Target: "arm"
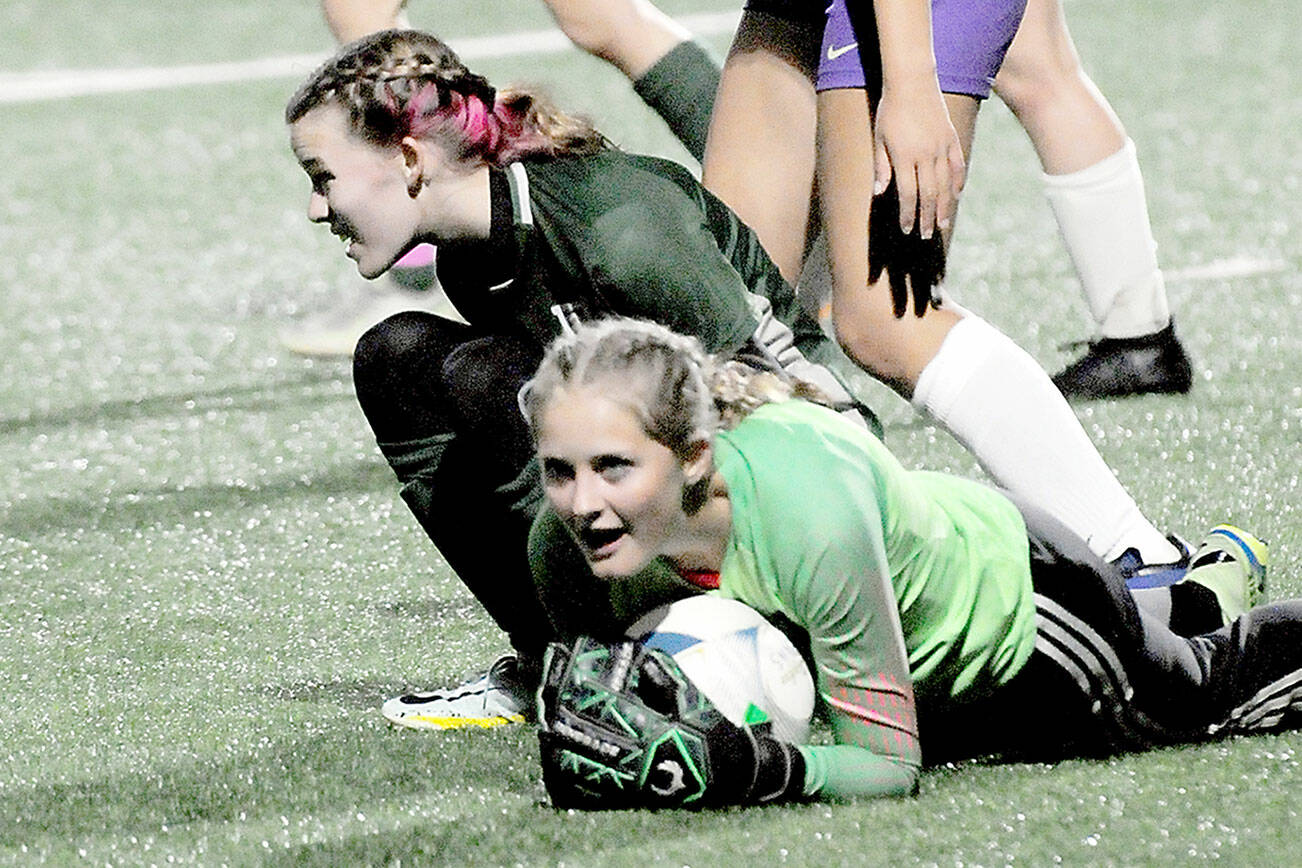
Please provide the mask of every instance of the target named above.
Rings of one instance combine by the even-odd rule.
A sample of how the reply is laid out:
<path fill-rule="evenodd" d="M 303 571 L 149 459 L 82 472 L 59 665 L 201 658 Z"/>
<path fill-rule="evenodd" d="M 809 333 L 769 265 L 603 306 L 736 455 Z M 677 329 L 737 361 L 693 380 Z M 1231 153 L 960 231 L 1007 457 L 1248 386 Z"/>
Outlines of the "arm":
<path fill-rule="evenodd" d="M 716 459 L 726 479 L 735 514 L 747 517 L 734 523 L 730 554 L 724 564 L 724 592 L 765 612 L 777 608 L 808 632 L 820 698 L 831 717 L 836 746 L 800 746 L 806 761 L 804 794 L 825 799 L 908 795 L 915 789 L 921 760 L 910 671 L 884 540 L 878 480 L 858 432 L 821 409 L 793 402 L 776 406 L 770 414 L 752 416 L 732 432 L 716 438 Z"/>
<path fill-rule="evenodd" d="M 889 578 L 877 515 L 875 524 L 843 521 L 828 528 L 822 520 L 804 527 L 829 542 L 810 557 L 809 544 L 799 564 L 794 565 L 796 584 L 805 588 L 796 594 L 798 622 L 805 624 L 810 634 L 819 693 L 831 717 L 836 746 L 801 746 L 806 762 L 805 794 L 833 800 L 861 796 L 903 796 L 915 792 L 921 759 L 912 686 L 897 607 Z M 875 502 L 867 509 L 845 509 L 846 504 L 838 500 L 841 515 L 875 515 Z"/>
<path fill-rule="evenodd" d="M 875 195 L 884 192 L 894 174 L 900 199 L 900 228 L 907 234 L 913 230 L 916 215 L 921 238 L 930 238 L 935 228 L 946 229 L 951 223 L 966 172 L 961 146 L 940 93 L 932 44 L 930 8 L 926 0 L 873 0 L 881 61 L 882 93 L 875 112 L 874 133 Z M 866 34 L 860 34 L 859 15 L 851 15 L 862 44 Z"/>

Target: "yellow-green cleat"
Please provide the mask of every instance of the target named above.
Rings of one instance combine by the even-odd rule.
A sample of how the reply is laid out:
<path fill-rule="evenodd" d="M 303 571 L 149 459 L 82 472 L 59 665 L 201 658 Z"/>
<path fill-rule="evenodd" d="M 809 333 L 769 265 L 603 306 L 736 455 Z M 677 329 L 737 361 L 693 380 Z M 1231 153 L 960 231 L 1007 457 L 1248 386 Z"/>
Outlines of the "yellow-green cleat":
<path fill-rule="evenodd" d="M 1265 600 L 1268 545 L 1251 534 L 1231 525 L 1223 524 L 1211 529 L 1194 551 L 1187 574 L 1180 582 L 1195 582 L 1213 592 L 1219 602 L 1224 622 L 1228 623 Z"/>

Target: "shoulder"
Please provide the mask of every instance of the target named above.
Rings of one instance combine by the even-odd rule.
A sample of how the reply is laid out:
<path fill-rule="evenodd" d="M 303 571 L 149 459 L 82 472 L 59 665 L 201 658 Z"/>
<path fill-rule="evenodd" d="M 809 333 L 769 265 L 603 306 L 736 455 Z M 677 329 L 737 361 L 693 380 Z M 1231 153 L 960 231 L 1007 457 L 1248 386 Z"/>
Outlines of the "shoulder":
<path fill-rule="evenodd" d="M 716 463 L 732 491 L 736 487 L 759 511 L 775 513 L 773 518 L 803 524 L 809 522 L 862 522 L 865 509 L 876 503 L 878 458 L 871 435 L 828 408 L 795 399 L 763 405 L 730 431 L 719 432 L 715 439 Z"/>
<path fill-rule="evenodd" d="M 595 154 L 551 159 L 524 160 L 522 164 L 531 182 L 532 192 L 536 195 L 573 195 L 580 192 L 595 196 L 602 200 L 617 201 L 630 189 L 661 190 L 667 193 L 684 193 L 700 188 L 699 183 L 686 168 L 669 160 L 612 150 L 607 150 Z"/>
<path fill-rule="evenodd" d="M 716 439 L 736 451 L 769 459 L 775 455 L 798 456 L 819 467 L 825 463 L 859 462 L 861 456 L 881 445 L 863 428 L 852 423 L 832 409 L 799 398 L 762 405 L 731 430 L 719 432 Z"/>
<path fill-rule="evenodd" d="M 583 236 L 586 245 L 594 247 L 604 256 L 662 259 L 667 251 L 650 240 L 704 224 L 703 196 L 693 190 L 697 183 L 687 170 L 669 161 L 612 151 L 590 155 L 521 162 L 529 183 L 528 195 L 536 225 L 546 234 L 561 237 Z"/>

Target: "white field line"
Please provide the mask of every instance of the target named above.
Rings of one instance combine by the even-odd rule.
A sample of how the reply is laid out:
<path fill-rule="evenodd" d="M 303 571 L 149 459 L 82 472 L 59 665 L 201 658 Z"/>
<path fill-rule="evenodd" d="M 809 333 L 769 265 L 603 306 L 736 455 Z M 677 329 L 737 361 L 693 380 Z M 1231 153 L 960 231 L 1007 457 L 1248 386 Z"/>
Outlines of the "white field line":
<path fill-rule="evenodd" d="M 1287 263 L 1281 260 L 1258 259 L 1249 257 L 1232 257 L 1223 259 L 1217 259 L 1205 264 L 1172 269 L 1164 269 L 1166 280 L 1173 282 L 1181 282 L 1205 280 L 1222 280 L 1284 271 L 1289 267 Z"/>
<path fill-rule="evenodd" d="M 326 53 L 281 56 L 257 60 L 161 67 L 37 71 L 33 72 L 0 73 L 0 103 L 23 103 L 99 94 L 164 89 L 187 86 L 301 77 L 306 75 L 327 57 Z M 466 62 L 518 55 L 558 53 L 573 47 L 560 30 L 548 29 L 448 40 L 450 44 Z M 731 11 L 682 16 L 678 21 L 694 34 L 705 36 L 732 32 L 736 27 L 740 13 Z"/>

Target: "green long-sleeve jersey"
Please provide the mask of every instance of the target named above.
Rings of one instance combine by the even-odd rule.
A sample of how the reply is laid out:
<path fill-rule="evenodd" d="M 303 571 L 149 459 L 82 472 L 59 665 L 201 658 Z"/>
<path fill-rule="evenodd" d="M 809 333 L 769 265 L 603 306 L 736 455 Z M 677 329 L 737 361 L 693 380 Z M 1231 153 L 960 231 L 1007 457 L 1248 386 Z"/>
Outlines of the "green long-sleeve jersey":
<path fill-rule="evenodd" d="M 818 406 L 791 401 L 763 406 L 734 429 L 715 437 L 715 462 L 727 485 L 734 520 L 717 591 L 768 614 L 779 612 L 808 631 L 820 697 L 830 710 L 837 746 L 803 748 L 807 761 L 806 793 L 837 797 L 905 792 L 913 788 L 920 759 L 912 691 L 938 702 L 980 694 L 1007 681 L 1029 659 L 1035 639 L 1026 527 L 1014 505 L 992 488 L 950 475 L 905 470 L 880 441 Z"/>
<path fill-rule="evenodd" d="M 905 469 L 876 438 L 827 409 L 798 400 L 766 405 L 714 439 L 716 467 L 727 484 L 733 521 L 716 593 L 743 601 L 768 616 L 778 612 L 808 632 L 819 694 L 832 720 L 836 745 L 800 746 L 806 760 L 805 794 L 829 798 L 907 793 L 915 787 L 921 755 L 917 737 L 914 690 L 933 704 L 976 697 L 1008 681 L 1031 656 L 1035 632 L 1026 527 L 1015 505 L 992 488 L 953 476 Z M 542 590 L 554 596 L 572 543 L 554 514 L 543 511 L 530 544 Z M 611 584 L 614 608 L 629 614 L 657 602 L 653 569 L 638 580 Z"/>

